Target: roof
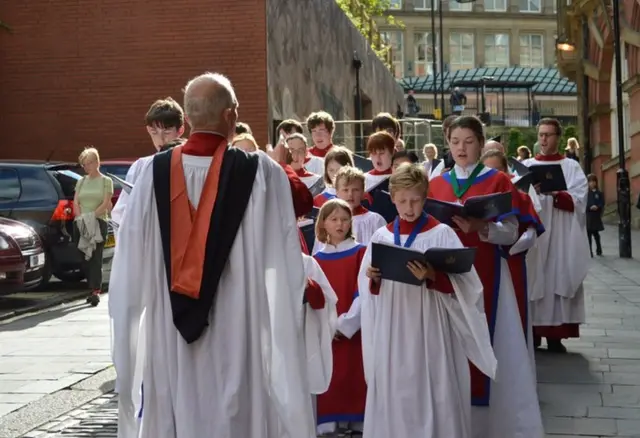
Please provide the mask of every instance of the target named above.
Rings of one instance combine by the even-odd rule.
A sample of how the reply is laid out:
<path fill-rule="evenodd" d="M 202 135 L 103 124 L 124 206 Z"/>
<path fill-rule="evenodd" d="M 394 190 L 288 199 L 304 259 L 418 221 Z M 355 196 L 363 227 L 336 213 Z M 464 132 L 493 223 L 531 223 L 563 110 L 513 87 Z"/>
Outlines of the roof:
<path fill-rule="evenodd" d="M 488 91 L 494 92 L 502 90 L 519 91 L 525 92 L 529 88 L 534 94 L 545 95 L 575 95 L 577 91 L 576 84 L 561 76 L 556 68 L 531 68 L 509 67 L 507 68 L 478 68 L 444 73 L 444 90 L 448 91 L 456 86 L 467 91 L 474 91 L 481 87 L 482 79 L 485 78 Z M 427 76 L 402 78 L 398 81 L 405 91 L 412 89 L 417 93 L 429 93 L 440 90 L 441 74 Z M 435 91 L 434 88 L 434 77 L 435 79 Z"/>

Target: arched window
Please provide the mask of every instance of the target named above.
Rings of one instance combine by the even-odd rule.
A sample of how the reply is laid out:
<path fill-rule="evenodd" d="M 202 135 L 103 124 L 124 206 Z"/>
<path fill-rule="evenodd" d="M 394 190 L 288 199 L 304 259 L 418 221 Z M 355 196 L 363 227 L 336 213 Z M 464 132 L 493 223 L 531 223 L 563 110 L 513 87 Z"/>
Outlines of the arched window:
<path fill-rule="evenodd" d="M 618 130 L 618 104 L 616 100 L 616 79 L 615 58 L 612 63 L 612 68 L 610 85 L 611 119 L 611 157 L 618 157 L 618 145 L 620 136 Z M 629 130 L 630 124 L 630 106 L 628 93 L 623 91 L 623 95 L 621 109 L 623 112 L 624 124 L 624 150 L 627 151 L 630 149 L 630 134 Z M 626 43 L 623 42 L 622 53 L 622 83 L 628 80 L 628 66 L 626 54 Z"/>

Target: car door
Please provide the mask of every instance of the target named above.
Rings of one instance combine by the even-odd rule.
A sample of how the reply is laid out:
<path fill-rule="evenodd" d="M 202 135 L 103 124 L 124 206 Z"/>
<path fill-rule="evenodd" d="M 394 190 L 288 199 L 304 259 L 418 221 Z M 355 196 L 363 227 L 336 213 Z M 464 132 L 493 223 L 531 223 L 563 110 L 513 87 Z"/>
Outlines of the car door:
<path fill-rule="evenodd" d="M 4 167 L 0 167 L 0 216 L 10 218 L 19 199 L 21 191 L 20 179 L 17 170 L 11 167 Z"/>
<path fill-rule="evenodd" d="M 54 187 L 43 166 L 22 166 L 17 168 L 19 176 L 21 189 L 18 203 L 12 212 L 11 218 L 25 223 L 34 228 L 39 235 L 44 235 L 48 230 L 49 223 L 58 203 L 58 195 Z"/>

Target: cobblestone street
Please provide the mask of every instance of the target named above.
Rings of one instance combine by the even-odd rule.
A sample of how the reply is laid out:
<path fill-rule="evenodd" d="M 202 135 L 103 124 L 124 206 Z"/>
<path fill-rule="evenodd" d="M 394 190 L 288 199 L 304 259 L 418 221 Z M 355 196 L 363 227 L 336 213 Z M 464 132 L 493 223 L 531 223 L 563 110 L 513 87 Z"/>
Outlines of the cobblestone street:
<path fill-rule="evenodd" d="M 548 438 L 609 437 L 628 438 L 640 436 L 640 263 L 636 260 L 622 260 L 617 257 L 617 237 L 615 228 L 609 227 L 603 235 L 605 257 L 595 259 L 585 285 L 587 293 L 587 323 L 581 330 L 582 338 L 567 343 L 569 354 L 555 355 L 542 350 L 537 353 L 538 389 Z M 21 436 L 26 438 L 83 437 L 116 438 L 117 400 L 113 394 L 106 394 Z M 634 233 L 635 254 L 640 256 L 640 233 Z M 105 324 L 104 335 L 108 334 L 109 327 Z"/>

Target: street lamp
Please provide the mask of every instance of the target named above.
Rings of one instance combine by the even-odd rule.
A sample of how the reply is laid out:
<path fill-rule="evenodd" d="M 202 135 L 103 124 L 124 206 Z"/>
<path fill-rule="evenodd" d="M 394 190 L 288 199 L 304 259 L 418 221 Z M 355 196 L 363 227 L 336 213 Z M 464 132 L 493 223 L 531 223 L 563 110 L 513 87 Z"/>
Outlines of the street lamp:
<path fill-rule="evenodd" d="M 439 50 L 436 52 L 436 38 L 435 15 L 436 0 L 431 0 L 431 37 L 433 58 L 432 63 L 434 97 L 434 114 L 436 109 L 438 106 L 438 91 L 436 87 L 436 74 L 437 68 L 436 53 L 440 54 L 439 55 L 440 91 L 441 96 L 440 113 L 440 118 L 444 119 L 445 94 L 444 87 L 444 79 L 443 38 L 443 14 L 442 10 L 443 0 L 438 0 L 439 30 Z M 473 3 L 477 0 L 449 0 L 460 4 Z"/>
<path fill-rule="evenodd" d="M 612 16 L 614 35 L 614 52 L 616 76 L 616 99 L 618 134 L 618 146 L 619 168 L 617 172 L 617 197 L 619 220 L 618 226 L 619 236 L 619 254 L 621 258 L 632 258 L 631 233 L 631 207 L 630 184 L 629 175 L 625 166 L 625 147 L 623 101 L 622 78 L 622 47 L 620 23 L 620 9 L 618 1 L 613 1 L 613 18 Z"/>
<path fill-rule="evenodd" d="M 556 39 L 556 47 L 559 51 L 568 52 L 572 52 L 576 50 L 576 48 L 574 44 L 569 41 L 566 37 L 562 36 Z"/>
<path fill-rule="evenodd" d="M 362 120 L 362 102 L 360 82 L 360 71 L 363 64 L 359 57 L 358 52 L 354 50 L 352 60 L 352 66 L 355 70 L 355 74 L 356 84 L 354 96 L 355 102 L 355 108 L 356 120 Z M 356 151 L 362 151 L 362 137 L 361 126 L 362 125 L 358 124 L 356 130 Z"/>

